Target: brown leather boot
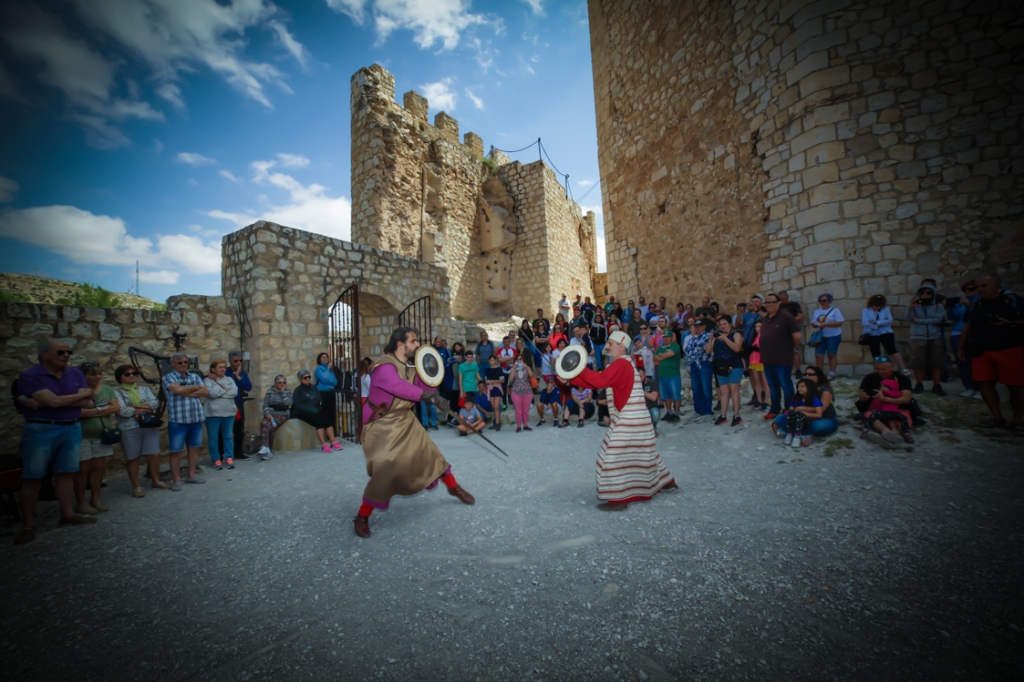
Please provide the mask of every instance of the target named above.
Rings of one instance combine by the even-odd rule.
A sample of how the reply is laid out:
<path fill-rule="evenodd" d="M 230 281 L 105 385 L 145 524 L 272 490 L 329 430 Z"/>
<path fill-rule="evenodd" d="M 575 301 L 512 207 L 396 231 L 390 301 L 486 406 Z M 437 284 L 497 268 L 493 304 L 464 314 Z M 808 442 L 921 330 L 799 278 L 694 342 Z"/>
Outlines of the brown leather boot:
<path fill-rule="evenodd" d="M 362 538 L 369 538 L 371 535 L 371 531 L 368 524 L 369 517 L 358 515 L 353 519 L 354 523 L 354 528 L 356 535 Z"/>
<path fill-rule="evenodd" d="M 448 489 L 449 494 L 457 498 L 465 504 L 470 505 L 475 504 L 475 498 L 470 494 L 459 486 Z"/>

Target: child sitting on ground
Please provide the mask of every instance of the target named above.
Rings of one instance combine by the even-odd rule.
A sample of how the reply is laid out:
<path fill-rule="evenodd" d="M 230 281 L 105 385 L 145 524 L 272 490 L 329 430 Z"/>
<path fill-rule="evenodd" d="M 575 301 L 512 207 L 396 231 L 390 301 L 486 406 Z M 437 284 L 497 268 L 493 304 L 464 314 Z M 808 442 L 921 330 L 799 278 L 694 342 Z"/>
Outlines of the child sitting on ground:
<path fill-rule="evenodd" d="M 786 421 L 786 435 L 784 443 L 795 448 L 808 445 L 813 442 L 813 438 L 810 434 L 811 425 L 813 420 L 821 417 L 825 406 L 820 399 L 816 382 L 809 379 L 801 379 L 796 386 L 796 392 L 791 402 Z"/>
<path fill-rule="evenodd" d="M 481 431 L 486 425 L 486 420 L 475 404 L 475 394 L 466 394 L 466 399 L 464 405 L 459 412 L 459 416 L 475 431 Z M 465 436 L 470 432 L 470 428 L 461 422 L 458 425 L 459 436 Z"/>
<path fill-rule="evenodd" d="M 896 379 L 888 379 L 881 382 L 881 392 L 885 397 L 892 398 L 900 398 L 902 394 L 899 389 L 899 385 Z M 898 405 L 892 403 L 884 402 L 875 396 L 871 401 L 869 408 L 868 413 L 881 412 L 898 412 Z"/>

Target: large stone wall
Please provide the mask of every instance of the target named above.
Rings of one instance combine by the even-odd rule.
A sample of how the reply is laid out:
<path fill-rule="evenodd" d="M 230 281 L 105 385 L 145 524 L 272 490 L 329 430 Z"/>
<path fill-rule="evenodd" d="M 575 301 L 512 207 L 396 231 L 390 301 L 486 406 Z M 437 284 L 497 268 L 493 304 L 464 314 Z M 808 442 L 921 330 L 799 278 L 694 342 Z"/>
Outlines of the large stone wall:
<path fill-rule="evenodd" d="M 833 293 L 847 318 L 857 319 L 866 297 L 877 292 L 888 296 L 898 318 L 923 277 L 934 276 L 944 290 L 955 290 L 960 280 L 988 271 L 1001 274 L 1009 287 L 1019 287 L 1024 249 L 1024 147 L 1021 140 L 1024 66 L 1015 56 L 1024 42 L 1024 6 L 1017 2 L 800 0 L 589 1 L 610 294 L 622 295 L 640 291 L 693 300 L 707 289 L 723 301 L 743 298 L 752 289 L 789 289 L 798 300 L 811 301 L 823 290 Z M 660 284 L 658 270 L 700 270 L 676 289 Z M 844 363 L 858 363 L 862 350 L 850 342 L 843 347 Z M 849 324 L 845 339 L 859 335 L 859 323 Z M 672 199 L 692 190 L 692 201 Z"/>
<path fill-rule="evenodd" d="M 395 77 L 377 64 L 358 71 L 351 79 L 352 143 L 352 241 L 445 267 L 450 284 L 452 313 L 460 318 L 479 320 L 516 314 L 556 301 L 561 290 L 590 293 L 597 255 L 593 219 L 582 218 L 580 208 L 566 198 L 556 176 L 540 162 L 522 166 L 494 149 L 485 161 L 482 137 L 468 131 L 460 144 L 458 121 L 441 111 L 430 125 L 427 118 L 429 102 L 412 90 L 403 96 L 403 106 L 395 102 Z"/>
<path fill-rule="evenodd" d="M 165 356 L 175 353 L 174 334 L 187 334 L 181 349 L 191 357 L 198 357 L 200 368 L 206 370 L 212 358 L 224 358 L 239 345 L 239 329 L 235 315 L 235 301 L 219 297 L 182 295 L 169 298 L 166 311 L 131 309 L 106 309 L 27 304 L 0 304 L 0 394 L 7 396 L 11 384 L 21 371 L 37 363 L 37 342 L 52 338 L 60 338 L 67 341 L 73 352 L 70 362 L 74 367 L 88 361 L 101 363 L 106 383 L 112 384 L 115 367 L 129 362 L 128 348 L 135 346 Z M 3 398 L 0 402 L 0 455 L 17 453 L 22 421 L 17 415 L 11 400 Z M 143 372 L 153 379 L 159 375 L 151 359 L 145 358 L 141 362 Z"/>

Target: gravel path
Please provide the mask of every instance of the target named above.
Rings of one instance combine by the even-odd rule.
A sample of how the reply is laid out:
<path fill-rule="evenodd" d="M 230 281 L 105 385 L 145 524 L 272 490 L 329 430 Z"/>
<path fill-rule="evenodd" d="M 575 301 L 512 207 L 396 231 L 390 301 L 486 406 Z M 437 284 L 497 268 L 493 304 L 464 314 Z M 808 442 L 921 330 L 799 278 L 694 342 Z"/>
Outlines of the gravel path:
<path fill-rule="evenodd" d="M 281 453 L 269 462 L 241 462 L 235 471 L 205 472 L 209 484 L 132 499 L 125 476 L 109 479 L 110 510 L 93 527 L 57 530 L 54 505 L 43 505 L 41 535 L 29 546 L 12 547 L 15 526 L 4 527 L 0 564 L 7 586 L 0 623 L 5 680 L 421 680 L 665 680 L 674 679 L 887 680 L 1020 679 L 1024 664 L 1022 552 L 1024 448 L 1019 440 L 985 438 L 937 417 L 912 451 L 885 452 L 859 439 L 849 425 L 831 443 L 794 451 L 772 437 L 766 424 L 750 415 L 739 429 L 700 423 L 664 427 L 658 448 L 683 489 L 614 515 L 595 511 L 594 460 L 603 428 L 543 428 L 522 435 L 507 427 L 493 437 L 512 455 L 507 461 L 476 437 L 459 438 L 447 428 L 433 435 L 477 505 L 467 508 L 441 490 L 395 500 L 389 512 L 373 514 L 370 540 L 356 538 L 351 524 L 366 478 L 361 448 L 349 444 L 343 453 Z M 979 404 L 947 398 L 945 412 L 976 412 Z"/>

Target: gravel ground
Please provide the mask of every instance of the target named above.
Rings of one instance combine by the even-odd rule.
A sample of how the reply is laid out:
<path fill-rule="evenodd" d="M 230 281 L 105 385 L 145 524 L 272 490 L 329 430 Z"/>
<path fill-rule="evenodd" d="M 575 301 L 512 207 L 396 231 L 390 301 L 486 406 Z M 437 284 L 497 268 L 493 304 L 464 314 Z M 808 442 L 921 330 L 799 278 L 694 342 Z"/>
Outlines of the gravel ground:
<path fill-rule="evenodd" d="M 350 680 L 660 680 L 679 679 L 884 680 L 1021 679 L 1024 663 L 1022 552 L 1022 441 L 999 434 L 989 438 L 965 427 L 981 403 L 951 398 L 925 402 L 933 418 L 911 450 L 883 451 L 857 437 L 858 431 L 846 424 L 835 438 L 808 449 L 786 449 L 752 413 L 738 429 L 695 423 L 663 427 L 658 447 L 683 490 L 611 515 L 595 510 L 594 459 L 603 428 L 540 428 L 520 435 L 507 427 L 492 437 L 512 455 L 507 461 L 477 437 L 458 438 L 449 428 L 433 434 L 463 486 L 478 498 L 475 507 L 464 506 L 441 490 L 395 500 L 389 512 L 373 514 L 370 540 L 356 538 L 351 524 L 366 478 L 361 448 L 349 444 L 343 453 L 280 453 L 270 462 L 240 462 L 236 471 L 206 472 L 207 485 L 133 499 L 124 474 L 108 479 L 109 510 L 94 527 L 57 530 L 54 504 L 42 504 L 40 538 L 22 548 L 9 545 L 17 527 L 5 526 L 0 563 L 7 587 L 1 623 L 4 679 L 15 680 Z M 853 391 L 840 386 L 841 405 Z"/>

